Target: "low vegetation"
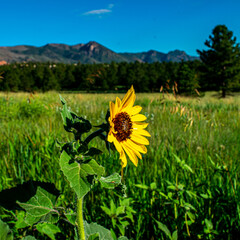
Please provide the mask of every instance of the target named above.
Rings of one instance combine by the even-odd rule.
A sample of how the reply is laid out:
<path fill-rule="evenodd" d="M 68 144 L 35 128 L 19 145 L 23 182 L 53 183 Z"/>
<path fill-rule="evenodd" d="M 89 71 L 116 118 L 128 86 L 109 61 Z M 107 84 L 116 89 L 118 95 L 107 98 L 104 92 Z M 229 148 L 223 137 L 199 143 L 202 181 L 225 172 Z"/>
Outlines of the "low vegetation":
<path fill-rule="evenodd" d="M 103 190 L 100 184 L 96 185 L 86 197 L 84 218 L 89 222 L 96 222 L 109 229 L 117 236 L 124 235 L 131 239 L 237 239 L 240 231 L 240 191 L 239 187 L 240 131 L 240 95 L 230 96 L 224 99 L 217 99 L 214 92 L 207 92 L 203 98 L 190 98 L 157 93 L 151 94 L 137 94 L 136 104 L 141 105 L 149 123 L 148 130 L 151 135 L 148 152 L 140 162 L 137 168 L 130 162 L 124 170 L 124 185 L 114 190 Z M 61 105 L 58 93 L 54 92 L 36 94 L 20 93 L 0 93 L 0 133 L 1 137 L 0 148 L 1 157 L 0 168 L 0 191 L 16 186 L 30 180 L 54 183 L 63 194 L 60 200 L 64 206 L 74 209 L 75 198 L 65 179 L 59 167 L 60 152 L 56 143 L 70 141 L 72 135 L 67 135 L 63 128 L 60 112 Z M 104 121 L 109 102 L 115 100 L 116 94 L 107 94 L 61 93 L 72 110 L 82 116 L 88 116 L 93 125 L 99 125 Z M 34 227 L 21 229 L 20 225 L 19 211 L 9 211 L 1 206 L 0 211 L 0 218 L 9 225 L 13 232 L 15 239 L 20 239 L 28 234 L 34 235 L 38 239 L 49 239 L 46 235 L 39 233 Z M 118 153 L 109 154 L 107 150 L 96 159 L 106 170 L 108 175 L 114 171 L 120 173 L 121 169 Z M 59 223 L 60 232 L 55 234 L 55 239 L 73 239 L 73 230 L 64 223 Z M 91 145 L 105 149 L 102 141 L 94 140 Z M 0 192 L 0 206 L 4 201 Z"/>

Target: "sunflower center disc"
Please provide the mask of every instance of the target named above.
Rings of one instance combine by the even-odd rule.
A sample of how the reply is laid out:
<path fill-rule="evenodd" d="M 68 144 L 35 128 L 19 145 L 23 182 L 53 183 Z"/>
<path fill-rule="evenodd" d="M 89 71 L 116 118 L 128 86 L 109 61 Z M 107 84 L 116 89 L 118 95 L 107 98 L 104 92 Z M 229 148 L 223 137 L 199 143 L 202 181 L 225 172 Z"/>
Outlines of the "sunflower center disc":
<path fill-rule="evenodd" d="M 118 113 L 113 120 L 114 126 L 115 133 L 116 132 L 118 133 L 114 134 L 118 141 L 121 142 L 127 139 L 131 135 L 132 131 L 132 122 L 130 116 L 125 112 L 120 112 L 122 113 Z"/>

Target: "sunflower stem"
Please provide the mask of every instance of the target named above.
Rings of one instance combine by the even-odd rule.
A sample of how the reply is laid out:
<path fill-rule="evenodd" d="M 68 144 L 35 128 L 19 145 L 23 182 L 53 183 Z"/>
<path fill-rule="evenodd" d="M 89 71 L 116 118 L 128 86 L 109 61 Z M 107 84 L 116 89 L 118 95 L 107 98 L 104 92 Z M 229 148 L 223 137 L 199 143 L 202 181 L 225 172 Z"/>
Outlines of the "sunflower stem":
<path fill-rule="evenodd" d="M 123 184 L 124 180 L 123 167 L 123 163 L 122 162 L 121 171 L 121 181 Z"/>
<path fill-rule="evenodd" d="M 77 199 L 77 222 L 78 232 L 80 240 L 85 240 L 85 232 L 84 228 L 83 215 L 83 197 L 79 199 Z"/>
<path fill-rule="evenodd" d="M 87 144 L 94 138 L 102 134 L 105 130 L 101 129 L 99 129 L 97 130 L 89 135 L 89 137 L 88 135 L 84 141 L 85 144 Z"/>

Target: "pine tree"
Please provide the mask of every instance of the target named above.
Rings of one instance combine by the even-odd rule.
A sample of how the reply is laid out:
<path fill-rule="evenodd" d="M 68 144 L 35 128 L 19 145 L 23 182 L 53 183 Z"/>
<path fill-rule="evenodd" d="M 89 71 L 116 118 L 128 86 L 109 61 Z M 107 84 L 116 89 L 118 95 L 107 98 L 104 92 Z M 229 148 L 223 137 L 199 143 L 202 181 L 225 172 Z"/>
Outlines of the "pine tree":
<path fill-rule="evenodd" d="M 239 84 L 240 64 L 240 50 L 239 45 L 236 41 L 236 37 L 233 37 L 233 32 L 229 30 L 225 25 L 218 25 L 213 29 L 212 33 L 213 34 L 209 36 L 209 40 L 206 40 L 205 44 L 210 50 L 197 50 L 203 63 L 204 71 L 204 77 L 207 82 L 208 80 L 208 85 L 214 85 L 217 90 L 221 90 L 223 99 L 226 95 L 226 91 L 237 86 Z"/>
<path fill-rule="evenodd" d="M 198 80 L 198 76 L 195 70 L 196 69 L 191 68 L 190 63 L 192 62 L 186 62 L 182 61 L 180 64 L 178 71 L 177 77 L 178 91 L 180 93 L 189 94 L 193 94 L 197 93 L 194 91 L 198 88 L 199 88 Z"/>

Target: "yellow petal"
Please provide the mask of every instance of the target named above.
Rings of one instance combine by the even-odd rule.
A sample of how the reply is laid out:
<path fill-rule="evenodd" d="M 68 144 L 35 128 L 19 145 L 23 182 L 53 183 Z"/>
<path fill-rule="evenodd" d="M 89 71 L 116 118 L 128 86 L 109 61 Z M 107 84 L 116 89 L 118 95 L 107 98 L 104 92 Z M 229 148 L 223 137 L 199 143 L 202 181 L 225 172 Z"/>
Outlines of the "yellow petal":
<path fill-rule="evenodd" d="M 137 114 L 137 115 L 131 117 L 131 119 L 133 122 L 138 121 L 143 121 L 147 119 L 145 115 L 141 114 Z"/>
<path fill-rule="evenodd" d="M 148 125 L 148 123 L 146 123 L 136 122 L 132 124 L 132 128 L 135 129 L 143 129 L 147 127 Z"/>
<path fill-rule="evenodd" d="M 134 133 L 141 135 L 149 137 L 151 137 L 151 136 L 148 131 L 147 131 L 143 129 L 136 129 L 138 130 L 133 129 L 133 134 L 136 134 Z"/>
<path fill-rule="evenodd" d="M 114 141 L 113 142 L 115 146 L 117 151 L 121 154 L 121 153 L 123 150 L 121 144 L 119 143 L 115 137 L 114 136 Z"/>
<path fill-rule="evenodd" d="M 122 162 L 122 166 L 123 168 L 126 167 L 127 163 L 127 159 L 125 154 L 123 150 L 120 154 L 120 158 Z"/>
<path fill-rule="evenodd" d="M 119 97 L 117 97 L 116 100 L 116 106 L 117 110 L 116 108 L 117 111 L 119 109 L 121 105 L 121 101 Z"/>
<path fill-rule="evenodd" d="M 142 107 L 140 106 L 133 106 L 135 107 L 127 108 L 125 109 L 127 110 L 123 109 L 122 108 L 123 113 L 125 111 L 126 112 L 131 116 L 138 114 L 142 109 Z"/>
<path fill-rule="evenodd" d="M 129 139 L 125 142 L 125 146 L 130 149 L 135 153 L 135 156 L 136 154 L 138 158 L 142 159 L 142 156 L 136 148 L 130 147 L 132 146 L 128 143 L 133 142 Z"/>
<path fill-rule="evenodd" d="M 145 155 L 147 153 L 147 149 L 146 146 L 142 145 L 139 146 L 142 148 L 142 151 Z"/>
<path fill-rule="evenodd" d="M 115 115 L 115 104 L 114 103 L 110 101 L 109 105 L 110 111 L 110 115 L 111 121 L 114 117 Z"/>
<path fill-rule="evenodd" d="M 119 152 L 121 161 L 122 161 L 122 167 L 126 167 L 127 163 L 127 159 L 121 144 L 116 140 L 116 139 L 115 137 L 113 142 L 115 146 L 117 151 Z"/>
<path fill-rule="evenodd" d="M 129 146 L 131 149 L 135 149 L 135 150 L 140 152 L 144 154 L 148 151 L 147 150 L 145 146 L 144 145 L 138 144 L 134 142 L 130 139 L 128 139 L 127 142 Z M 143 149 L 142 145 L 143 146 L 145 147 Z"/>
<path fill-rule="evenodd" d="M 122 103 L 122 109 L 130 106 L 132 107 L 134 103 L 136 96 L 135 97 L 135 92 L 133 88 L 133 85 L 124 97 L 121 103 Z"/>
<path fill-rule="evenodd" d="M 135 133 L 131 135 L 131 140 L 132 140 L 137 143 L 147 145 L 149 145 L 149 143 L 148 139 L 147 139 L 144 137 Z"/>
<path fill-rule="evenodd" d="M 134 152 L 130 149 L 125 146 L 125 144 L 122 144 L 124 150 L 129 157 L 132 162 L 133 162 L 136 167 L 138 163 L 138 160 Z"/>
<path fill-rule="evenodd" d="M 140 145 L 140 146 L 144 152 L 145 153 L 147 153 L 147 149 L 144 145 Z"/>
<path fill-rule="evenodd" d="M 115 138 L 114 138 L 113 134 L 108 134 L 107 139 L 108 142 L 113 142 Z"/>

